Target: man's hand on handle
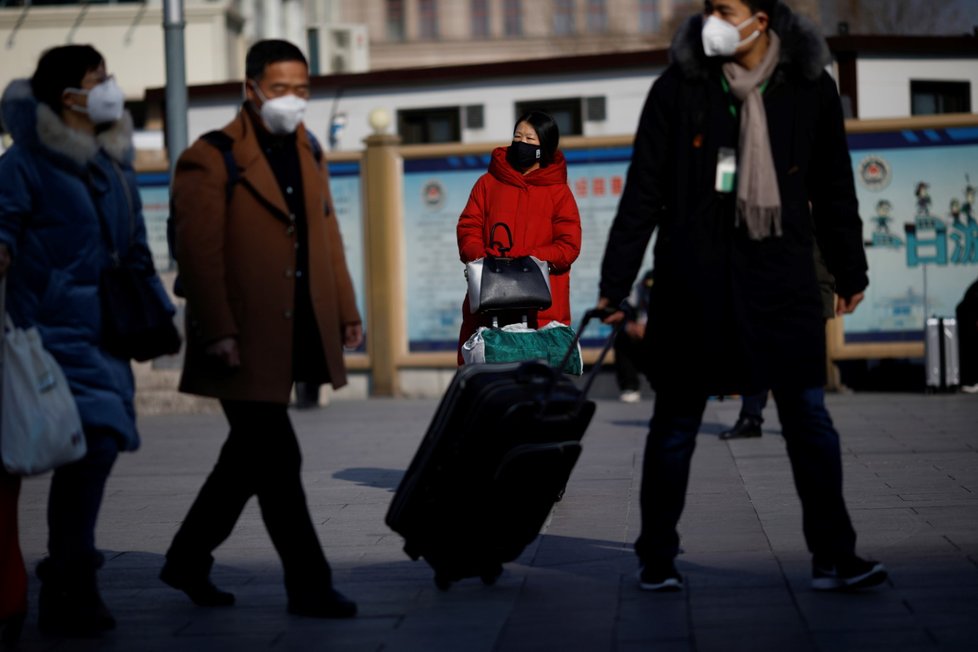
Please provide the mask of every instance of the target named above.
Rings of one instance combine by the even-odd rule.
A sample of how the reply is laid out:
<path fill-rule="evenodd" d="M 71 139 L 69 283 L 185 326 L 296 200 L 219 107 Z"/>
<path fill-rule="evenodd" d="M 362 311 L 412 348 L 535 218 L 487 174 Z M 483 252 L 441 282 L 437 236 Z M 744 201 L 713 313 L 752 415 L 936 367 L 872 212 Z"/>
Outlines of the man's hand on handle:
<path fill-rule="evenodd" d="M 603 323 L 612 325 L 621 322 L 625 317 L 624 311 L 619 309 L 616 310 L 612 308 L 610 300 L 605 297 L 600 297 L 596 306 L 596 310 L 608 312 L 608 315 L 601 319 Z"/>
<path fill-rule="evenodd" d="M 840 296 L 837 297 L 836 302 L 836 315 L 839 316 L 853 313 L 860 302 L 864 299 L 865 295 L 862 291 L 846 299 Z"/>

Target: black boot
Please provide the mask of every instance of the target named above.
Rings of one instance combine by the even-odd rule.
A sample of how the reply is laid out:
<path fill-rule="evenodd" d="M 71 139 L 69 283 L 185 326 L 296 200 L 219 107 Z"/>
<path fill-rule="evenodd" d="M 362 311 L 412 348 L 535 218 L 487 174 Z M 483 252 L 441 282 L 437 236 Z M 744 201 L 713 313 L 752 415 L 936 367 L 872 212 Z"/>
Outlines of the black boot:
<path fill-rule="evenodd" d="M 93 638 L 101 636 L 104 632 L 115 628 L 116 622 L 101 597 L 97 587 L 96 571 L 100 564 L 87 564 L 65 568 L 57 568 L 48 557 L 37 566 L 37 576 L 42 582 L 39 594 L 38 627 L 43 633 L 57 636 L 75 638 Z"/>
<path fill-rule="evenodd" d="M 26 617 L 26 613 L 19 613 L 8 616 L 6 619 L 0 620 L 0 647 L 5 648 L 13 648 L 18 644 Z"/>
<path fill-rule="evenodd" d="M 195 566 L 176 562 L 168 558 L 160 574 L 160 579 L 165 583 L 173 588 L 183 591 L 196 605 L 206 607 L 213 607 L 232 606 L 235 602 L 235 596 L 231 593 L 219 589 L 210 581 L 209 576 L 212 561 L 202 565 Z"/>
<path fill-rule="evenodd" d="M 740 417 L 732 428 L 724 431 L 719 434 L 719 439 L 724 440 L 758 437 L 762 436 L 761 426 L 761 422 L 750 417 Z"/>

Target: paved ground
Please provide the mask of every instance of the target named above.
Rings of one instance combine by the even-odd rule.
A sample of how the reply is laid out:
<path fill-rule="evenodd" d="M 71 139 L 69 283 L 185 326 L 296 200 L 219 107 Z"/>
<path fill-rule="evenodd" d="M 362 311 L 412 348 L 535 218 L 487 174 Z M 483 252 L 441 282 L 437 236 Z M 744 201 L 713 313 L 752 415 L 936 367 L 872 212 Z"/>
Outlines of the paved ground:
<path fill-rule="evenodd" d="M 341 589 L 359 601 L 362 616 L 349 622 L 320 621 L 287 616 L 277 560 L 252 503 L 229 541 L 217 551 L 216 583 L 238 594 L 238 607 L 220 610 L 200 609 L 156 579 L 168 542 L 217 455 L 226 428 L 220 415 L 155 416 L 142 419 L 143 450 L 121 458 L 110 480 L 97 537 L 109 560 L 101 575 L 104 596 L 120 625 L 100 643 L 41 638 L 31 616 L 21 646 L 22 650 L 319 650 L 367 652 L 698 651 L 977 650 L 978 642 L 978 396 L 832 395 L 828 402 L 843 437 L 847 497 L 863 554 L 885 561 L 893 577 L 883 588 L 856 595 L 819 594 L 809 589 L 809 561 L 801 535 L 799 510 L 773 408 L 769 409 L 766 435 L 760 439 L 722 443 L 715 435 L 736 417 L 738 401 L 711 402 L 698 443 L 687 508 L 681 526 L 685 551 L 677 565 L 688 581 L 684 593 L 663 595 L 643 593 L 636 588 L 630 543 L 636 535 L 640 458 L 651 402 L 629 405 L 602 399 L 587 437 L 585 451 L 565 495 L 542 534 L 491 588 L 471 579 L 439 593 L 427 566 L 403 556 L 400 539 L 382 523 L 394 490 L 437 404 L 430 400 L 337 401 L 323 409 L 293 414 L 305 451 L 305 479 L 311 508 Z M 43 556 L 47 478 L 26 481 L 22 502 L 23 545 L 31 567 Z M 36 582 L 32 582 L 32 610 L 36 603 Z"/>

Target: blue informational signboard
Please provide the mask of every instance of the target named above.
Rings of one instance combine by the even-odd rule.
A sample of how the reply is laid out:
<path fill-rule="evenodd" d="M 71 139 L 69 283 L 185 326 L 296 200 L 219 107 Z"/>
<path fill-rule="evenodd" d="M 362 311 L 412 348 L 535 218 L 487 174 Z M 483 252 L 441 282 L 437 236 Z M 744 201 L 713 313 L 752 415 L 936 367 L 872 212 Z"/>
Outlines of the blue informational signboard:
<path fill-rule="evenodd" d="M 925 317 L 932 314 L 952 316 L 967 287 L 978 278 L 978 209 L 975 204 L 975 188 L 978 183 L 978 126 L 966 127 L 900 130 L 850 134 L 849 141 L 869 266 L 870 285 L 858 310 L 844 319 L 845 342 L 921 341 Z"/>

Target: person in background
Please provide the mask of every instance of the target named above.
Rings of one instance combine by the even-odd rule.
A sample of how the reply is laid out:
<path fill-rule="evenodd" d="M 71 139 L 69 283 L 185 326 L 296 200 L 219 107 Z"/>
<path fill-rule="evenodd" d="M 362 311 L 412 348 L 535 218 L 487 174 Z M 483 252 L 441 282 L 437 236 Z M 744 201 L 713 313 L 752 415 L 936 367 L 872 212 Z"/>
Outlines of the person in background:
<path fill-rule="evenodd" d="M 639 587 L 651 591 L 680 591 L 683 581 L 674 563 L 680 547 L 677 526 L 684 507 L 691 460 L 707 400 L 710 395 L 749 394 L 772 388 L 802 510 L 803 530 L 812 561 L 811 586 L 816 590 L 846 590 L 878 585 L 888 578 L 883 564 L 856 556 L 856 537 L 843 496 L 840 441 L 824 403 L 826 356 L 822 309 L 812 256 L 815 239 L 836 282 L 838 313 L 851 313 L 863 298 L 868 281 L 861 223 L 837 87 L 825 69 L 830 60 L 828 47 L 816 27 L 777 0 L 707 0 L 703 13 L 686 20 L 674 38 L 669 68 L 654 82 L 641 116 L 625 186 L 603 257 L 598 308 L 617 306 L 634 281 L 653 231 L 659 228 L 654 254 L 655 277 L 647 325 L 645 367 L 656 396 L 644 457 L 641 494 L 642 527 L 635 547 L 639 560 Z M 610 324 L 624 317 L 620 311 L 606 318 Z"/>
<path fill-rule="evenodd" d="M 741 409 L 738 419 L 733 427 L 720 433 L 718 438 L 725 440 L 758 437 L 762 436 L 763 412 L 767 404 L 769 391 L 765 389 L 755 394 L 743 396 L 741 400 Z M 816 244 L 814 254 L 815 271 L 821 297 L 823 310 L 822 316 L 826 321 L 835 317 L 835 279 L 828 270 Z"/>
<path fill-rule="evenodd" d="M 83 459 L 56 469 L 51 480 L 48 508 L 48 556 L 36 567 L 40 581 L 38 624 L 43 632 L 64 636 L 94 637 L 117 624 L 98 592 L 97 573 L 104 559 L 95 546 L 95 530 L 106 481 L 120 451 L 134 451 L 139 445 L 134 406 L 134 381 L 129 360 L 115 357 L 102 346 L 99 278 L 111 264 L 109 248 L 102 232 L 104 220 L 123 260 L 155 277 L 132 161 L 132 120 L 124 108 L 124 96 L 99 52 L 89 45 L 70 45 L 49 49 L 41 57 L 31 79 L 13 81 L 4 92 L 0 112 L 15 144 L 0 157 L 0 270 L 7 274 L 7 313 L 17 327 L 36 326 L 46 348 L 64 370 L 81 415 L 88 451 Z M 153 285 L 167 307 L 173 309 L 157 277 Z"/>
<path fill-rule="evenodd" d="M 961 301 L 956 307 L 956 319 L 959 335 L 959 358 L 961 390 L 966 393 L 978 394 L 978 279 L 967 288 Z"/>
<path fill-rule="evenodd" d="M 635 403 L 641 401 L 640 384 L 640 361 L 642 354 L 642 345 L 647 320 L 648 304 L 653 282 L 653 275 L 650 271 L 645 273 L 640 281 L 635 285 L 626 305 L 626 322 L 615 338 L 614 347 L 616 380 L 618 385 L 620 402 Z"/>
<path fill-rule="evenodd" d="M 310 92 L 308 62 L 296 46 L 280 39 L 255 42 L 246 55 L 245 101 L 237 116 L 220 133 L 241 173 L 229 199 L 224 154 L 209 141 L 201 138 L 179 157 L 172 186 L 175 252 L 187 300 L 187 347 L 180 391 L 218 398 L 231 429 L 215 466 L 171 543 L 160 578 L 201 606 L 230 606 L 236 598 L 211 583 L 212 552 L 229 536 L 246 503 L 256 495 L 262 517 L 283 566 L 289 613 L 307 617 L 340 618 L 355 616 L 358 605 L 333 587 L 332 574 L 309 512 L 301 480 L 301 452 L 287 409 L 293 382 L 330 383 L 337 389 L 347 383 L 342 348 L 358 346 L 364 337 L 329 186 L 326 163 L 315 155 L 314 147 L 302 121 Z"/>
<path fill-rule="evenodd" d="M 512 143 L 507 147 L 496 148 L 492 153 L 488 172 L 478 179 L 457 224 L 457 238 L 460 257 L 465 264 L 488 255 L 501 255 L 501 247 L 510 246 L 506 256 L 517 257 L 531 255 L 549 264 L 552 306 L 527 317 L 530 328 L 538 328 L 554 321 L 570 326 L 570 269 L 581 250 L 581 224 L 576 202 L 567 183 L 567 167 L 563 153 L 558 149 L 559 129 L 551 115 L 541 111 L 530 111 L 519 117 L 515 124 Z M 463 320 L 459 338 L 459 349 L 479 327 L 492 325 L 489 316 L 471 313 L 467 294 L 462 305 Z M 513 243 L 490 241 L 491 229 L 497 222 L 508 226 L 513 238 Z M 496 236 L 502 237 L 503 229 L 497 229 Z M 458 362 L 464 363 L 459 351 Z M 505 325 L 505 318 L 498 325 Z"/>

